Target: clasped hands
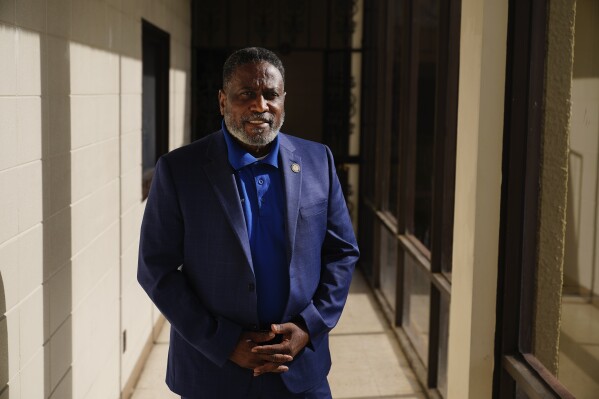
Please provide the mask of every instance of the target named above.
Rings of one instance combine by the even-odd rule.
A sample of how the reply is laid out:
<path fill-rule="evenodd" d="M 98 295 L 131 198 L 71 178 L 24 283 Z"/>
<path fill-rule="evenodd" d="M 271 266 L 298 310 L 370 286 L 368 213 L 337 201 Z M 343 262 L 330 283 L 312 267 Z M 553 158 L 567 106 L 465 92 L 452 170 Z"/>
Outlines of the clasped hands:
<path fill-rule="evenodd" d="M 290 322 L 281 324 L 271 324 L 271 331 L 261 332 L 243 332 L 233 352 L 229 359 L 243 368 L 252 369 L 255 377 L 269 372 L 282 373 L 290 369 L 284 364 L 293 360 L 296 355 L 309 343 L 309 335 L 306 328 L 295 323 Z M 281 335 L 281 342 L 276 344 L 261 345 L 275 338 L 276 335 Z"/>

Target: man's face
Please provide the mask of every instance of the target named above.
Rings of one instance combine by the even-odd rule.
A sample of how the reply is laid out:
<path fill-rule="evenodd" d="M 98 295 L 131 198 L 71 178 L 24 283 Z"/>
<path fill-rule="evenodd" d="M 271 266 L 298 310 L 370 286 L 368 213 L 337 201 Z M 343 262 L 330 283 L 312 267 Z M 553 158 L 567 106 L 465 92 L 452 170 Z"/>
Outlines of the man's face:
<path fill-rule="evenodd" d="M 219 100 L 221 115 L 223 115 L 228 130 L 236 139 L 247 145 L 257 149 L 265 146 L 274 140 L 284 121 L 284 104 L 285 96 L 283 79 L 278 69 L 266 62 L 242 64 L 234 71 L 228 84 L 223 90 L 219 91 Z"/>

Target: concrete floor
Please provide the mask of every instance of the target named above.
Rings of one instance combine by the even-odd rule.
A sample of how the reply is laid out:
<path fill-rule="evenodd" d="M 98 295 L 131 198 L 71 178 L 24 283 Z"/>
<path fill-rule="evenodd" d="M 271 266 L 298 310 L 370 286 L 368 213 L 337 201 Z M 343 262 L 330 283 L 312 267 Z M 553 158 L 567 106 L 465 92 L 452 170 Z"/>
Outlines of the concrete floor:
<path fill-rule="evenodd" d="M 330 336 L 333 364 L 329 377 L 333 398 L 338 399 L 422 399 L 426 398 L 418 382 L 383 315 L 370 289 L 360 273 L 356 271 L 346 307 L 339 323 Z M 166 323 L 153 348 L 135 389 L 132 399 L 159 399 L 180 398 L 168 390 L 164 383 L 169 335 L 169 327 Z"/>

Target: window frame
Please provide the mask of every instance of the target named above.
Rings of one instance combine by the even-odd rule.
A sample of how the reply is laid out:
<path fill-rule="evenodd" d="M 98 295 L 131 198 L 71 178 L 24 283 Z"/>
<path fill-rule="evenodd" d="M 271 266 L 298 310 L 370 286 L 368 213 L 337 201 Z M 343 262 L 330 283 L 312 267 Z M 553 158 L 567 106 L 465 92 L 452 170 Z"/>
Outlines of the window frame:
<path fill-rule="evenodd" d="M 521 391 L 531 398 L 575 398 L 559 381 L 533 354 L 534 316 L 536 296 L 536 275 L 538 267 L 538 240 L 541 158 L 541 150 L 543 129 L 545 76 L 548 0 L 510 0 L 508 24 L 508 51 L 506 63 L 506 78 L 502 186 L 499 247 L 494 379 L 493 386 L 493 399 L 513 398 Z"/>

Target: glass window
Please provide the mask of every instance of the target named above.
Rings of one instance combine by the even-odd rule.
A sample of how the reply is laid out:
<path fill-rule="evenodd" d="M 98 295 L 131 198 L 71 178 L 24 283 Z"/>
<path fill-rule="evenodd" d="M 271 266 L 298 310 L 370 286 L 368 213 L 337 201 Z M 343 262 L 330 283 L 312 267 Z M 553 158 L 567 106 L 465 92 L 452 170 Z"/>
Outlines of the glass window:
<path fill-rule="evenodd" d="M 169 71 L 170 49 L 170 38 L 169 34 L 143 20 L 142 41 L 142 68 L 143 72 L 142 85 L 142 200 L 147 197 L 154 171 L 155 164 L 160 156 L 168 152 L 169 130 Z"/>
<path fill-rule="evenodd" d="M 449 327 L 449 318 L 450 302 L 448 296 L 440 294 L 439 331 L 438 361 L 437 378 L 437 387 L 442 394 L 443 397 L 447 397 L 447 359 L 448 349 Z"/>
<path fill-rule="evenodd" d="M 421 359 L 424 364 L 428 366 L 428 353 L 430 306 L 430 302 L 431 288 L 429 278 L 426 272 L 409 253 L 405 252 L 404 257 L 404 287 L 403 318 L 402 325 Z"/>
<path fill-rule="evenodd" d="M 434 161 L 433 152 L 435 125 L 435 110 L 436 76 L 438 60 L 437 43 L 439 32 L 439 0 L 428 0 L 416 2 L 418 17 L 415 21 L 417 25 L 418 45 L 417 125 L 416 130 L 416 155 L 414 205 L 413 233 L 429 250 L 431 246 L 431 234 L 433 169 Z"/>
<path fill-rule="evenodd" d="M 400 87 L 402 68 L 402 60 L 403 54 L 401 45 L 403 40 L 402 23 L 402 7 L 397 5 L 391 7 L 394 15 L 393 21 L 394 25 L 392 29 L 394 41 L 393 45 L 392 66 L 391 121 L 391 125 L 389 145 L 389 178 L 387 198 L 387 210 L 397 218 L 398 204 L 399 174 L 399 147 L 400 127 L 401 87 Z"/>
<path fill-rule="evenodd" d="M 397 266 L 397 257 L 398 241 L 396 237 L 385 225 L 381 223 L 380 232 L 381 230 L 380 243 L 380 287 L 383 294 L 392 309 L 395 310 L 396 306 Z"/>

